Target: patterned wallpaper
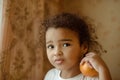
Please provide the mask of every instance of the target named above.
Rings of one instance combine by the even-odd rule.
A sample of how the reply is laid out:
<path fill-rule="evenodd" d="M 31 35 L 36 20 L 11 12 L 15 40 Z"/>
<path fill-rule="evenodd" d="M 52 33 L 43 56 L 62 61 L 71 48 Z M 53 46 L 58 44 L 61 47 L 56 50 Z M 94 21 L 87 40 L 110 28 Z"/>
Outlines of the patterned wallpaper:
<path fill-rule="evenodd" d="M 0 68 L 0 80 L 42 80 L 44 73 L 46 69 L 45 65 L 48 63 L 43 63 L 45 59 L 44 38 L 44 27 L 38 24 L 41 22 L 36 19 L 37 18 L 41 20 L 44 18 L 43 9 L 44 11 L 44 0 L 6 0 L 6 5 L 4 17 L 5 18 L 4 29 L 3 48 L 3 49 L 2 53 L 0 53 L 2 57 L 1 59 Z"/>

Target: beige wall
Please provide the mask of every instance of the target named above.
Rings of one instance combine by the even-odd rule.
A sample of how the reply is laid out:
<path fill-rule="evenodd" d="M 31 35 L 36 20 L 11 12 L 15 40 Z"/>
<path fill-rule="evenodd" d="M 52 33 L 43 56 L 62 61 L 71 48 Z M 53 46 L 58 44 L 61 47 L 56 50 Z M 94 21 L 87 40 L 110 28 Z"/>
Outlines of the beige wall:
<path fill-rule="evenodd" d="M 63 7 L 63 11 L 68 12 L 76 13 L 81 15 L 84 16 L 88 16 L 96 26 L 97 28 L 97 32 L 99 39 L 100 42 L 107 51 L 107 53 L 106 54 L 102 54 L 102 57 L 107 64 L 110 70 L 113 80 L 120 80 L 120 0 L 91 0 L 93 1 L 89 0 L 74 0 L 68 1 L 70 0 L 64 0 Z"/>

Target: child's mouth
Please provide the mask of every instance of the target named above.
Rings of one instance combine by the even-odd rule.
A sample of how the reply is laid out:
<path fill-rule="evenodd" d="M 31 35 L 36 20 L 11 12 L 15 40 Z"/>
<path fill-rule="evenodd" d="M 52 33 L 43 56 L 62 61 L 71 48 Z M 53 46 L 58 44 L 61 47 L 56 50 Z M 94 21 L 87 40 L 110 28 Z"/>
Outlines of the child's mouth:
<path fill-rule="evenodd" d="M 62 59 L 55 59 L 55 63 L 59 65 L 63 63 L 64 60 Z"/>

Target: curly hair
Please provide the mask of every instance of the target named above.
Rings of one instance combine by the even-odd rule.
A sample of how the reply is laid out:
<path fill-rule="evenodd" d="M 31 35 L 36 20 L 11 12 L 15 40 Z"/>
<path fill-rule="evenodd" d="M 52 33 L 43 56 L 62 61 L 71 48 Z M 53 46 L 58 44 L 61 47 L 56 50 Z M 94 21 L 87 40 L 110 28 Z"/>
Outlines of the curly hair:
<path fill-rule="evenodd" d="M 88 22 L 86 22 L 78 16 L 74 14 L 66 13 L 61 13 L 63 14 L 59 14 L 47 19 L 43 22 L 44 27 L 45 25 L 45 30 L 46 32 L 49 28 L 53 27 L 54 28 L 65 28 L 76 32 L 77 33 L 79 38 L 80 44 L 85 44 L 83 43 L 87 44 L 88 48 L 88 51 L 93 51 L 99 54 L 101 54 L 101 50 L 103 52 L 105 52 L 100 44 L 98 43 L 96 34 L 94 28 L 93 29 L 91 25 L 90 27 L 87 23 Z"/>

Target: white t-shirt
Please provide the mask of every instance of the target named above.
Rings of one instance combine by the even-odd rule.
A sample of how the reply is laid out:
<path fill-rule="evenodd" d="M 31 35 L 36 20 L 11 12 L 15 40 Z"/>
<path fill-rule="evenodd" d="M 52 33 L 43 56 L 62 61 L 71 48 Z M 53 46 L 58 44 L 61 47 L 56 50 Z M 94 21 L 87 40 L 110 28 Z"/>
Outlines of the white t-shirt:
<path fill-rule="evenodd" d="M 94 78 L 83 76 L 85 75 L 80 74 L 74 77 L 66 79 L 64 79 L 60 77 L 60 73 L 61 71 L 57 69 L 53 68 L 54 69 L 49 70 L 46 75 L 44 79 L 45 80 L 99 80 L 98 77 L 92 77 Z"/>

